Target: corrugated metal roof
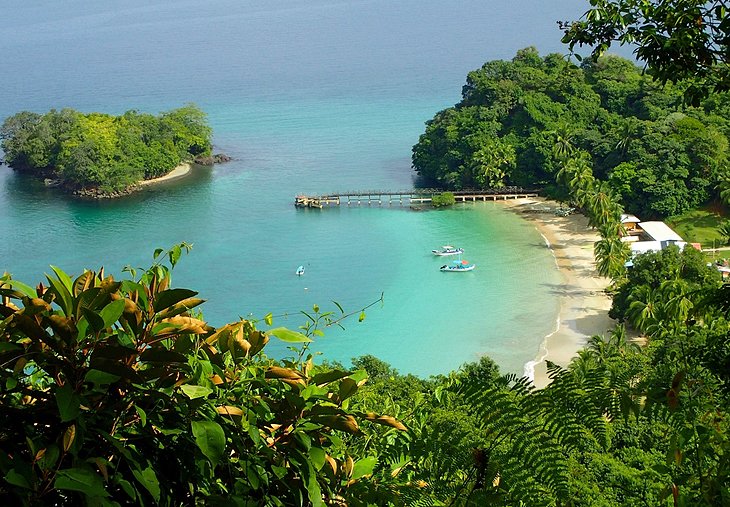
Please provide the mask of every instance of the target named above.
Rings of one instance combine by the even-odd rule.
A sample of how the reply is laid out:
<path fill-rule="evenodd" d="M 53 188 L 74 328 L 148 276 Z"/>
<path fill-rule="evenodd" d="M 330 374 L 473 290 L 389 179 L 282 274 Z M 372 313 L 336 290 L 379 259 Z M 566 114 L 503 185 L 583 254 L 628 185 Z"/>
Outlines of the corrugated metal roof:
<path fill-rule="evenodd" d="M 639 227 L 643 230 L 655 241 L 673 241 L 682 242 L 685 240 L 663 222 L 657 221 L 649 221 L 647 222 L 640 222 Z"/>

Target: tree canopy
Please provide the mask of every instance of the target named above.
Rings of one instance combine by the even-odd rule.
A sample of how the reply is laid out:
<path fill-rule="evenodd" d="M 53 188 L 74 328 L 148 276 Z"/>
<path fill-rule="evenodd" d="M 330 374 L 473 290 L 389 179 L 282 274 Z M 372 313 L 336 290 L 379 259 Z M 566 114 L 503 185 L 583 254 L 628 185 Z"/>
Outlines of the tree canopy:
<path fill-rule="evenodd" d="M 556 53 L 541 57 L 535 48 L 525 48 L 510 61 L 491 61 L 468 74 L 461 101 L 453 107 L 440 111 L 426 125 L 426 129 L 413 149 L 412 165 L 427 184 L 449 189 L 472 188 L 497 188 L 503 185 L 538 186 L 554 188 L 565 159 L 580 156 L 597 181 L 604 181 L 624 208 L 645 218 L 674 215 L 698 207 L 717 195 L 717 185 L 728 178 L 728 149 L 730 98 L 727 94 L 708 97 L 699 108 L 682 105 L 682 85 L 660 84 L 626 59 L 610 55 L 575 66 Z"/>
<path fill-rule="evenodd" d="M 593 48 L 592 55 L 594 59 L 601 56 L 614 42 L 633 46 L 637 58 L 646 63 L 649 73 L 663 83 L 691 79 L 692 83 L 685 89 L 686 98 L 695 105 L 703 98 L 714 92 L 725 92 L 730 90 L 730 19 L 727 2 L 723 0 L 674 0 L 670 1 L 646 0 L 590 0 L 591 7 L 579 21 L 558 23 L 566 31 L 562 41 L 568 44 L 572 52 L 576 47 L 585 45 Z"/>
<path fill-rule="evenodd" d="M 211 131 L 203 111 L 191 104 L 156 116 L 131 110 L 119 116 L 97 113 L 86 114 L 70 109 L 52 110 L 43 115 L 24 111 L 7 118 L 0 129 L 0 136 L 7 163 L 16 171 L 58 181 L 71 191 L 92 188 L 107 192 L 120 191 L 142 180 L 162 176 L 184 161 L 191 160 L 195 157 L 209 155 L 211 150 Z"/>

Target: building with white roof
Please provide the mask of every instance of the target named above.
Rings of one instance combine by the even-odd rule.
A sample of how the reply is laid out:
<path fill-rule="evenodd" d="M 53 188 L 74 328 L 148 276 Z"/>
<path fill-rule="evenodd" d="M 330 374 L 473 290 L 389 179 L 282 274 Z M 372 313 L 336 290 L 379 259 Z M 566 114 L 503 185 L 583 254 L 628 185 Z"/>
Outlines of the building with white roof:
<path fill-rule="evenodd" d="M 636 228 L 628 235 L 621 239 L 630 243 L 632 254 L 639 254 L 654 251 L 659 251 L 671 245 L 677 245 L 681 250 L 687 244 L 683 238 L 663 222 L 657 221 L 635 222 L 631 220 L 637 217 L 630 216 L 633 218 L 624 223 L 636 223 Z M 624 216 L 622 216 L 622 222 L 624 222 Z"/>

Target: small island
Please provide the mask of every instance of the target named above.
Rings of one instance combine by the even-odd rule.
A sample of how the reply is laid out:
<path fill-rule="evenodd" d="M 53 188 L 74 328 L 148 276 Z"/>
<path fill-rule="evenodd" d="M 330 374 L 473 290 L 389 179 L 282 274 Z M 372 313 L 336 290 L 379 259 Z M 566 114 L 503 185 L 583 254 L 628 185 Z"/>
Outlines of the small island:
<path fill-rule="evenodd" d="M 123 196 L 141 188 L 141 183 L 163 177 L 182 164 L 196 162 L 208 165 L 229 159 L 223 155 L 212 155 L 211 130 L 207 123 L 206 114 L 195 105 L 189 105 L 156 115 L 131 110 L 118 116 L 95 112 L 86 114 L 72 109 L 52 110 L 45 114 L 24 111 L 7 118 L 0 129 L 0 140 L 7 164 L 16 171 L 37 178 L 77 196 L 92 198 L 106 198 Z"/>

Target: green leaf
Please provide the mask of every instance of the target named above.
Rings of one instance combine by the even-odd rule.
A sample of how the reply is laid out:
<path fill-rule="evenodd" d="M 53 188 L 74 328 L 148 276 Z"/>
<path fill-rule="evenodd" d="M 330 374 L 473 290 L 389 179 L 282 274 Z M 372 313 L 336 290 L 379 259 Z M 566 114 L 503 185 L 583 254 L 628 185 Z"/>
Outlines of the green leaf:
<path fill-rule="evenodd" d="M 207 396 L 213 392 L 213 390 L 207 387 L 195 385 L 185 384 L 180 387 L 183 393 L 191 399 L 201 398 Z"/>
<path fill-rule="evenodd" d="M 70 421 L 74 419 L 78 416 L 80 409 L 80 397 L 74 391 L 69 384 L 65 384 L 64 386 L 56 389 L 56 400 L 62 422 Z"/>
<path fill-rule="evenodd" d="M 83 340 L 86 337 L 89 326 L 89 322 L 85 317 L 81 317 L 76 323 L 76 327 L 78 332 L 77 339 L 79 341 Z"/>
<path fill-rule="evenodd" d="M 4 478 L 7 482 L 15 486 L 27 489 L 33 489 L 28 479 L 23 475 L 19 473 L 13 468 L 8 471 Z"/>
<path fill-rule="evenodd" d="M 98 314 L 92 310 L 82 306 L 81 311 L 83 315 L 86 319 L 91 327 L 93 331 L 97 332 L 102 331 L 105 327 L 104 319 Z"/>
<path fill-rule="evenodd" d="M 351 372 L 347 371 L 339 370 L 332 370 L 317 374 L 312 377 L 310 381 L 311 384 L 320 385 L 324 385 L 335 381 L 351 375 Z"/>
<path fill-rule="evenodd" d="M 359 383 L 368 378 L 368 374 L 366 370 L 362 369 L 364 370 L 359 370 L 349 375 L 350 378 L 356 382 Z"/>
<path fill-rule="evenodd" d="M 117 381 L 122 377 L 95 369 L 91 369 L 85 374 L 84 380 L 98 386 L 108 385 L 113 383 Z"/>
<path fill-rule="evenodd" d="M 273 317 L 272 313 L 268 313 L 264 318 L 266 325 L 271 326 L 273 323 Z"/>
<path fill-rule="evenodd" d="M 73 288 L 73 283 L 71 279 L 64 271 L 59 268 L 55 266 L 51 265 L 51 268 L 57 276 L 59 280 L 71 295 Z"/>
<path fill-rule="evenodd" d="M 358 382 L 350 378 L 344 378 L 340 384 L 338 394 L 339 398 L 343 401 L 348 398 L 354 395 L 358 389 Z"/>
<path fill-rule="evenodd" d="M 91 470 L 82 468 L 71 468 L 57 471 L 54 487 L 57 489 L 78 491 L 92 497 L 108 497 L 109 493 L 105 490 L 103 480 L 101 476 Z"/>
<path fill-rule="evenodd" d="M 273 335 L 282 341 L 290 343 L 296 343 L 313 342 L 310 338 L 301 333 L 293 331 L 282 327 L 270 329 L 269 333 Z"/>
<path fill-rule="evenodd" d="M 168 253 L 169 258 L 171 266 L 175 266 L 179 259 L 181 255 L 181 249 L 180 245 L 175 245 Z"/>
<path fill-rule="evenodd" d="M 8 280 L 6 283 L 12 288 L 18 291 L 31 298 L 37 297 L 36 291 L 31 287 L 19 281 L 15 280 Z"/>
<path fill-rule="evenodd" d="M 143 427 L 146 426 L 146 422 L 147 418 L 146 413 L 143 409 L 138 406 L 135 406 L 135 409 L 139 417 Z"/>
<path fill-rule="evenodd" d="M 103 319 L 105 328 L 109 328 L 119 319 L 123 312 L 125 307 L 125 303 L 124 299 L 118 299 L 120 300 L 113 301 L 104 307 L 101 311 L 99 315 Z"/>
<path fill-rule="evenodd" d="M 246 466 L 246 475 L 250 484 L 251 488 L 255 490 L 259 488 L 260 484 L 260 480 L 257 471 L 253 465 Z"/>
<path fill-rule="evenodd" d="M 226 441 L 225 434 L 221 426 L 217 423 L 213 421 L 192 421 L 192 430 L 197 446 L 210 461 L 214 465 L 219 462 L 225 451 L 225 445 Z"/>
<path fill-rule="evenodd" d="M 155 501 L 159 503 L 160 497 L 160 489 L 159 482 L 154 471 L 150 466 L 144 470 L 140 470 L 136 468 L 132 468 L 132 473 L 139 483 L 151 494 Z"/>
<path fill-rule="evenodd" d="M 358 321 L 359 322 L 361 322 L 365 320 L 366 315 L 364 311 L 362 311 L 359 316 Z"/>
<path fill-rule="evenodd" d="M 352 477 L 352 480 L 356 480 L 367 475 L 371 475 L 377 462 L 377 457 L 371 456 L 357 461 L 354 465 Z"/>
<path fill-rule="evenodd" d="M 155 312 L 159 312 L 183 300 L 194 296 L 198 294 L 198 292 L 182 288 L 178 288 L 174 289 L 170 289 L 160 292 L 155 298 L 153 305 Z"/>
<path fill-rule="evenodd" d="M 312 468 L 311 464 L 307 463 L 306 473 L 303 474 L 307 484 L 307 491 L 309 499 L 313 507 L 324 507 L 325 505 L 322 499 L 322 494 L 321 489 L 317 481 L 317 477 L 315 472 Z"/>
<path fill-rule="evenodd" d="M 57 461 L 60 455 L 60 450 L 58 446 L 52 443 L 46 450 L 42 457 L 38 461 L 38 465 L 41 470 L 48 470 L 55 467 Z"/>
<path fill-rule="evenodd" d="M 279 466 L 273 465 L 272 464 L 271 468 L 274 473 L 277 477 L 277 478 L 281 479 L 285 477 L 287 473 L 287 468 Z"/>
<path fill-rule="evenodd" d="M 326 460 L 326 455 L 325 451 L 321 448 L 317 447 L 311 447 L 309 450 L 309 454 L 311 461 L 313 465 L 316 470 L 320 470 L 323 466 Z"/>
<path fill-rule="evenodd" d="M 125 493 L 134 501 L 137 497 L 136 492 L 134 486 L 126 480 L 114 477 L 116 481 Z"/>
<path fill-rule="evenodd" d="M 71 292 L 66 287 L 60 280 L 53 278 L 46 274 L 47 281 L 48 280 L 52 290 L 58 297 L 58 303 L 63 311 L 65 316 L 70 317 L 73 312 Z M 58 268 L 51 266 L 54 270 Z M 68 279 L 67 274 L 66 277 Z M 70 285 L 70 278 L 69 283 Z"/>

